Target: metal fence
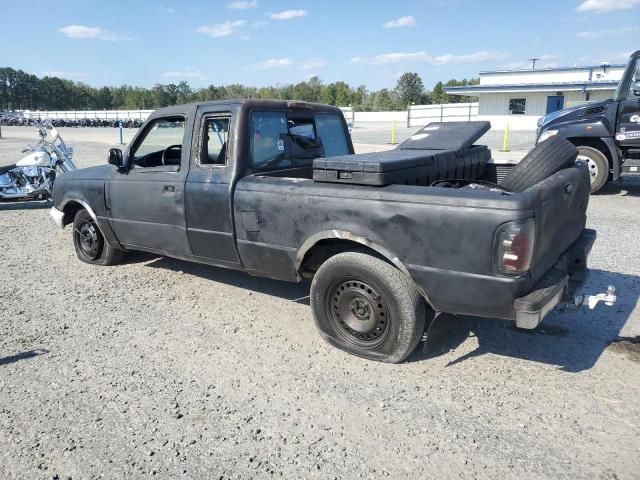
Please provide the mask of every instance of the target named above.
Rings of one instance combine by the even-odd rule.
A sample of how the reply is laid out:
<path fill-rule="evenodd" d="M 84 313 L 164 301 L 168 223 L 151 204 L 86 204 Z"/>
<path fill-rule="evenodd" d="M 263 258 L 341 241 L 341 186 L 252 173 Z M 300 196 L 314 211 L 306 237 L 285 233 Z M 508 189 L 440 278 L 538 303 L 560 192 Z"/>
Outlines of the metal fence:
<path fill-rule="evenodd" d="M 342 111 L 346 121 L 352 128 L 355 126 L 355 111 L 353 107 L 339 107 Z"/>
<path fill-rule="evenodd" d="M 426 125 L 431 122 L 456 121 L 470 121 L 475 119 L 478 115 L 478 102 L 471 103 L 437 104 L 429 105 L 412 105 L 408 107 L 407 124 L 408 128 Z"/>
<path fill-rule="evenodd" d="M 84 119 L 99 119 L 116 120 L 139 119 L 144 120 L 155 110 L 95 110 L 93 111 L 24 111 L 20 112 L 27 118 L 42 119 L 63 119 L 67 120 Z"/>
<path fill-rule="evenodd" d="M 42 119 L 107 119 L 113 120 L 126 119 L 140 119 L 144 120 L 155 110 L 95 110 L 93 111 L 24 111 L 20 112 L 27 118 Z M 353 107 L 340 107 L 347 122 L 353 127 L 355 124 L 355 112 Z"/>

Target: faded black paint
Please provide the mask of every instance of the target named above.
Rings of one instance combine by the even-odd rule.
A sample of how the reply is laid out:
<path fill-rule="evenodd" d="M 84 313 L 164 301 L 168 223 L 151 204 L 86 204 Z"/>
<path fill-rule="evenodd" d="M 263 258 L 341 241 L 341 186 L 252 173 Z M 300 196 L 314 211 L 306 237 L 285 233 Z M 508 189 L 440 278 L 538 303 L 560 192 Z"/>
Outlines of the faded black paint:
<path fill-rule="evenodd" d="M 295 282 L 300 280 L 299 263 L 313 243 L 309 239 L 345 239 L 374 249 L 412 277 L 434 308 L 441 311 L 513 319 L 513 300 L 528 293 L 584 229 L 589 187 L 588 174 L 579 167 L 564 170 L 524 192 L 508 195 L 486 190 L 457 189 L 404 185 L 378 187 L 313 182 L 311 166 L 267 173 L 252 173 L 249 158 L 248 117 L 251 110 L 289 110 L 303 107 L 307 111 L 341 114 L 338 108 L 320 105 L 292 106 L 284 101 L 227 101 L 172 107 L 154 112 L 147 122 L 161 116 L 184 115 L 188 118 L 179 171 L 147 171 L 144 182 L 129 180 L 130 171 L 107 166 L 63 174 L 56 182 L 53 195 L 55 207 L 62 210 L 72 202 L 82 202 L 94 211 L 106 239 L 115 246 L 152 251 L 187 260 L 245 270 L 251 274 Z M 496 227 L 510 220 L 536 217 L 536 244 L 531 272 L 515 279 L 495 274 L 492 255 Z M 231 116 L 226 166 L 199 166 L 199 125 L 204 115 L 223 113 Z M 163 198 L 163 185 L 175 185 L 174 195 Z M 107 192 L 104 197 L 95 197 L 96 190 Z M 140 132 L 131 144 L 135 147 Z M 351 154 L 354 146 L 348 141 Z"/>

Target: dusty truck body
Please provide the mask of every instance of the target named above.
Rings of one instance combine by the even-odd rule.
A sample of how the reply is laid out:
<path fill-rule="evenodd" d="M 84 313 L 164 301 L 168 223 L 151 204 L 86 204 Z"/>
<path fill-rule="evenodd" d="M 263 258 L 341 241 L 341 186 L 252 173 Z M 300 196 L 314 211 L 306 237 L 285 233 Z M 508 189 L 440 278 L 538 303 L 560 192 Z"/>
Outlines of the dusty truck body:
<path fill-rule="evenodd" d="M 519 327 L 534 329 L 563 296 L 581 286 L 586 276 L 586 259 L 596 233 L 585 228 L 589 181 L 587 170 L 574 162 L 525 190 L 513 194 L 497 188 L 442 188 L 433 181 L 454 177 L 481 182 L 492 174 L 483 167 L 491 152 L 463 141 L 455 151 L 424 143 L 429 134 L 423 132 L 398 150 L 371 155 L 355 155 L 345 121 L 338 108 L 299 102 L 273 101 L 231 101 L 184 105 L 158 110 L 149 117 L 125 152 L 110 150 L 109 164 L 62 175 L 54 188 L 52 216 L 61 227 L 74 223 L 74 244 L 80 259 L 88 263 L 116 264 L 127 250 L 141 250 L 291 282 L 312 279 L 311 300 L 315 321 L 323 337 L 339 348 L 372 359 L 394 362 L 403 360 L 416 346 L 435 311 L 514 320 Z M 404 181 L 398 165 L 407 167 Z"/>

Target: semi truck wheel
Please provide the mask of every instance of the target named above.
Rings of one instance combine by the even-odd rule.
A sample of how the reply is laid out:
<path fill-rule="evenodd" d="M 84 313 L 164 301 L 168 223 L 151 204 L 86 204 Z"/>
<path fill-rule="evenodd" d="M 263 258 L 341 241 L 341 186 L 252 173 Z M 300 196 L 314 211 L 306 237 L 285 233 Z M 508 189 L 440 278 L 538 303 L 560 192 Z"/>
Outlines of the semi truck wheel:
<path fill-rule="evenodd" d="M 313 278 L 311 289 L 311 303 L 315 322 L 322 336 L 332 345 L 349 353 L 373 360 L 391 363 L 400 363 L 415 349 L 425 329 L 426 305 L 413 283 L 398 269 L 386 262 L 367 253 L 352 251 L 335 255 L 322 264 Z"/>
<path fill-rule="evenodd" d="M 595 193 L 602 189 L 608 180 L 609 174 L 609 165 L 607 157 L 599 150 L 595 148 L 586 146 L 577 146 L 578 154 L 577 159 L 586 163 L 587 165 L 590 177 L 590 189 L 591 193 Z"/>
<path fill-rule="evenodd" d="M 575 161 L 578 154 L 575 146 L 570 142 L 562 137 L 552 136 L 532 149 L 516 166 L 512 168 L 499 184 L 502 187 L 512 192 L 521 192 L 527 189 L 552 175 L 560 170 L 571 166 Z"/>
<path fill-rule="evenodd" d="M 87 210 L 81 209 L 76 213 L 73 224 L 73 237 L 75 250 L 77 255 L 80 260 L 86 263 L 105 266 L 114 265 L 121 263 L 124 257 L 124 252 L 110 246 L 105 240 L 99 228 Z"/>

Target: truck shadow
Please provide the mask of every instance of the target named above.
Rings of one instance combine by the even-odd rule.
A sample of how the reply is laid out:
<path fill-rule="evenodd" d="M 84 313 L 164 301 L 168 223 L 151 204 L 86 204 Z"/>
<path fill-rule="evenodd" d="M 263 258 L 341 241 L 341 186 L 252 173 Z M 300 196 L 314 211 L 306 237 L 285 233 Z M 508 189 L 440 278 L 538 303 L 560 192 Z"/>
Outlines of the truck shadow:
<path fill-rule="evenodd" d="M 456 350 L 471 337 L 476 337 L 479 346 L 471 352 L 459 355 L 446 366 L 452 366 L 488 354 L 498 355 L 558 366 L 565 372 L 578 372 L 590 369 L 609 345 L 625 339 L 619 338 L 620 332 L 628 320 L 640 296 L 640 277 L 601 270 L 592 269 L 590 280 L 584 290 L 585 293 L 600 293 L 610 284 L 617 288 L 618 301 L 612 308 L 600 304 L 595 310 L 567 311 L 562 312 L 557 309 L 548 315 L 541 327 L 533 331 L 517 330 L 510 321 L 465 316 L 441 315 L 431 329 L 425 353 L 422 342 L 407 361 L 412 362 L 423 362 L 452 351 L 455 356 Z M 146 263 L 147 267 L 178 271 L 209 280 L 277 297 L 309 306 L 309 282 L 293 283 L 250 276 L 243 272 L 225 269 L 139 252 L 133 252 L 127 256 L 127 263 Z"/>
<path fill-rule="evenodd" d="M 152 268 L 158 268 L 176 271 L 181 271 L 186 274 L 192 275 L 202 278 L 277 297 L 309 306 L 309 282 L 305 281 L 298 283 L 293 283 L 258 277 L 253 277 L 244 272 L 184 261 L 167 257 L 159 257 L 155 255 L 141 252 L 132 252 L 127 255 L 126 263 L 139 263 L 150 262 L 145 265 Z"/>
<path fill-rule="evenodd" d="M 594 310 L 554 310 L 536 330 L 530 331 L 516 329 L 510 321 L 463 316 L 442 315 L 437 320 L 429 334 L 426 353 L 421 346 L 407 361 L 413 362 L 427 360 L 455 350 L 470 337 L 476 337 L 478 345 L 476 349 L 455 358 L 447 366 L 458 364 L 486 354 L 498 355 L 558 366 L 565 372 L 578 372 L 590 369 L 609 345 L 619 343 L 621 331 L 631 315 L 640 295 L 640 277 L 601 270 L 592 270 L 590 280 L 584 290 L 585 293 L 600 293 L 610 284 L 617 288 L 618 301 L 612 308 L 601 304 Z"/>
<path fill-rule="evenodd" d="M 597 193 L 598 196 L 604 196 L 615 195 L 636 197 L 640 197 L 640 179 L 636 178 L 625 178 L 622 183 L 610 183 L 604 186 L 602 190 Z"/>

